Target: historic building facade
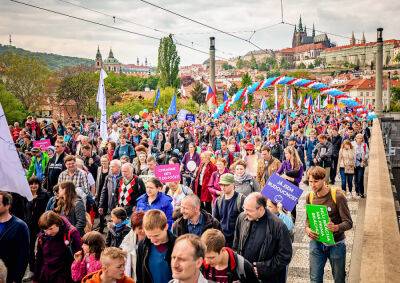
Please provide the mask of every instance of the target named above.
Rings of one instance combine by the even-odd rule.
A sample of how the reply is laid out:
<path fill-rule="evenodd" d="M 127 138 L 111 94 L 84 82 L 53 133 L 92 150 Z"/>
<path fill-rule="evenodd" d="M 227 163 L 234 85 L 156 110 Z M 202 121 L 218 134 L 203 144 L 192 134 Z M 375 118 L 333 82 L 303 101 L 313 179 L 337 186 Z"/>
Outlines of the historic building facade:
<path fill-rule="evenodd" d="M 341 46 L 325 49 L 320 55 L 326 66 L 334 66 L 332 67 L 340 66 L 347 62 L 353 64 L 362 68 L 368 68 L 375 69 L 376 42 L 372 42 L 366 43 L 363 35 L 362 43 L 358 44 L 352 39 L 350 45 Z M 391 39 L 384 41 L 383 48 L 383 66 L 389 66 L 397 64 L 394 59 L 396 55 L 395 52 L 400 46 L 400 40 Z M 354 35 L 351 37 L 354 38 Z"/>
<path fill-rule="evenodd" d="M 149 65 L 146 57 L 144 63 L 140 64 L 138 57 L 136 64 L 123 64 L 115 58 L 111 48 L 110 47 L 109 55 L 103 62 L 102 57 L 98 46 L 97 54 L 96 52 L 95 68 L 99 71 L 102 67 L 106 72 L 122 73 L 128 75 L 145 77 L 155 74 L 155 68 Z"/>

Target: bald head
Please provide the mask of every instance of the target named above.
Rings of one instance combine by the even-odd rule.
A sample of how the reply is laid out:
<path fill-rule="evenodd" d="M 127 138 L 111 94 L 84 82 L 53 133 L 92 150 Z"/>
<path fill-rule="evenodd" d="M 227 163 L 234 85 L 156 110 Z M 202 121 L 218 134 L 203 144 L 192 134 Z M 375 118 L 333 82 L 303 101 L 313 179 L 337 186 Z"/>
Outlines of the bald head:
<path fill-rule="evenodd" d="M 259 192 L 255 192 L 251 193 L 246 197 L 243 205 L 244 211 L 248 219 L 248 220 L 253 221 L 257 220 L 262 217 L 265 213 L 266 207 L 266 198 Z"/>

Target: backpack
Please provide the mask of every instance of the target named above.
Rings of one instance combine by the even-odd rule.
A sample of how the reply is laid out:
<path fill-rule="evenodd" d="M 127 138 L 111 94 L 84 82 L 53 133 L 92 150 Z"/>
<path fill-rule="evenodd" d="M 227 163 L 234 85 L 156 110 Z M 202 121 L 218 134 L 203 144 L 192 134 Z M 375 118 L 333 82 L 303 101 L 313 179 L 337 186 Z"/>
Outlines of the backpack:
<path fill-rule="evenodd" d="M 72 259 L 74 258 L 74 252 L 72 248 L 72 240 L 71 236 L 72 232 L 76 230 L 76 228 L 71 228 L 73 229 L 69 229 L 67 233 L 64 232 L 63 239 L 64 243 L 67 248 L 68 252 L 68 256 Z M 42 236 L 40 237 L 38 237 L 38 241 L 37 243 L 38 247 L 43 245 L 43 240 Z"/>
<path fill-rule="evenodd" d="M 236 199 L 236 207 L 238 212 L 240 213 L 242 206 L 242 204 L 244 200 L 244 195 L 239 193 Z M 217 200 L 217 202 L 218 210 L 221 211 L 222 201 L 222 197 L 218 197 Z"/>
<path fill-rule="evenodd" d="M 331 187 L 330 190 L 331 196 L 335 204 L 336 204 L 337 200 L 336 199 L 338 189 L 334 187 Z M 315 195 L 313 191 L 311 191 L 309 195 L 309 201 L 311 205 L 313 202 L 313 198 L 314 200 Z"/>
<path fill-rule="evenodd" d="M 241 282 L 246 280 L 246 274 L 244 265 L 245 261 L 244 257 L 236 253 L 235 252 L 236 258 L 235 256 L 236 264 L 235 271 L 238 276 Z"/>

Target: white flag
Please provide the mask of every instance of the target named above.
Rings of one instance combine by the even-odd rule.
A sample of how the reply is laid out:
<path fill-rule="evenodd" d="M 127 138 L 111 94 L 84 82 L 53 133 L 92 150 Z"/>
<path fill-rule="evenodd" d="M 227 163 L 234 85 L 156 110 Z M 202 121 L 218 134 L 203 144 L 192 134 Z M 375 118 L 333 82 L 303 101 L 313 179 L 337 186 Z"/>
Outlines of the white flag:
<path fill-rule="evenodd" d="M 0 106 L 0 191 L 5 191 L 17 193 L 22 196 L 27 198 L 29 202 L 33 199 L 31 191 L 26 178 L 25 172 L 23 168 L 10 133 L 6 118 L 1 103 Z"/>
<path fill-rule="evenodd" d="M 274 109 L 277 110 L 278 108 L 278 90 L 276 85 L 275 84 L 274 91 L 274 101 L 275 99 L 274 104 Z"/>
<path fill-rule="evenodd" d="M 289 108 L 292 109 L 294 109 L 293 99 L 293 95 L 292 90 L 290 87 L 288 90 L 288 94 L 290 98 Z"/>
<path fill-rule="evenodd" d="M 181 85 L 180 92 L 182 97 L 186 97 L 186 92 L 183 85 Z"/>
<path fill-rule="evenodd" d="M 106 102 L 106 97 L 105 93 L 104 80 L 107 76 L 106 72 L 102 69 L 101 69 L 97 96 L 96 99 L 101 114 L 100 125 L 100 135 L 103 141 L 106 141 L 108 138 L 107 127 L 107 123 Z"/>

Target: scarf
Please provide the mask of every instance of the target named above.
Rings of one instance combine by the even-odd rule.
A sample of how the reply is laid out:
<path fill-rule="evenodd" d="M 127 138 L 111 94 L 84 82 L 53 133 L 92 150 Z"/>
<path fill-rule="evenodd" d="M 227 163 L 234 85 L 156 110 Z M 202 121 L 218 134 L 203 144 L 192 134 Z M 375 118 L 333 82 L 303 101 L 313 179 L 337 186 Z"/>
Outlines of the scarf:
<path fill-rule="evenodd" d="M 121 231 L 124 227 L 129 225 L 129 218 L 128 218 L 123 221 L 117 224 L 115 224 L 115 231 L 117 232 Z"/>
<path fill-rule="evenodd" d="M 234 175 L 235 182 L 241 183 L 247 178 L 247 174 L 245 173 L 244 175 L 239 177 L 240 176 Z"/>

